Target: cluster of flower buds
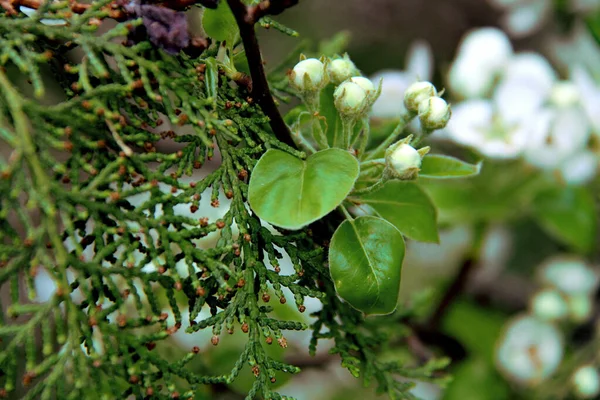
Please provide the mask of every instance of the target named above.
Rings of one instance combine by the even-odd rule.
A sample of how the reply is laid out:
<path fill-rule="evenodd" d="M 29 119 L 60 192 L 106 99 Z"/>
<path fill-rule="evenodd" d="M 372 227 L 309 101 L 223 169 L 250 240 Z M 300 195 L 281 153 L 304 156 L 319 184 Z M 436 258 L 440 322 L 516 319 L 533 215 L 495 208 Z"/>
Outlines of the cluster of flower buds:
<path fill-rule="evenodd" d="M 451 115 L 451 109 L 445 100 L 439 97 L 442 93 L 438 93 L 434 85 L 426 81 L 414 82 L 406 91 L 404 98 L 404 104 L 407 110 L 413 115 L 417 114 L 424 129 L 431 130 L 436 130 L 444 128 L 450 119 Z"/>
<path fill-rule="evenodd" d="M 361 76 L 353 76 L 341 83 L 336 89 L 334 93 L 334 99 L 336 108 L 343 118 L 347 118 L 352 120 L 356 120 L 363 116 L 365 116 L 377 97 L 378 91 L 369 79 Z"/>
<path fill-rule="evenodd" d="M 342 57 L 334 59 L 321 59 L 301 57 L 301 61 L 294 67 L 289 76 L 291 85 L 309 102 L 314 97 L 330 82 L 337 86 L 334 94 L 335 106 L 342 117 L 355 121 L 366 114 L 378 96 L 379 91 L 369 79 L 361 76 L 359 70 L 346 54 Z"/>
<path fill-rule="evenodd" d="M 401 180 L 413 180 L 417 178 L 421 166 L 422 158 L 429 152 L 430 148 L 426 147 L 417 150 L 409 144 L 412 139 L 412 134 L 397 142 L 389 147 L 385 153 L 385 161 L 384 180 L 392 179 Z"/>

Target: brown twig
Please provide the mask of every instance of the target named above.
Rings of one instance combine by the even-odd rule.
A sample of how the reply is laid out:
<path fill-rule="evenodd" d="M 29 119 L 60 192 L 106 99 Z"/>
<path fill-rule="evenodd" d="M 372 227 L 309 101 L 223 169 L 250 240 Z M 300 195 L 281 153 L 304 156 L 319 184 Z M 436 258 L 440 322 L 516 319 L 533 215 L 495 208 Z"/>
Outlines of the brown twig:
<path fill-rule="evenodd" d="M 257 6 L 248 7 L 239 0 L 228 0 L 228 3 L 234 15 L 239 28 L 250 70 L 252 79 L 252 98 L 259 104 L 263 111 L 269 118 L 271 128 L 278 140 L 292 147 L 296 147 L 292 139 L 291 134 L 276 105 L 270 91 L 269 86 L 263 66 L 263 62 L 254 26 L 258 19 L 263 16 L 282 12 L 285 8 L 290 7 L 298 2 L 298 0 L 263 1 Z"/>

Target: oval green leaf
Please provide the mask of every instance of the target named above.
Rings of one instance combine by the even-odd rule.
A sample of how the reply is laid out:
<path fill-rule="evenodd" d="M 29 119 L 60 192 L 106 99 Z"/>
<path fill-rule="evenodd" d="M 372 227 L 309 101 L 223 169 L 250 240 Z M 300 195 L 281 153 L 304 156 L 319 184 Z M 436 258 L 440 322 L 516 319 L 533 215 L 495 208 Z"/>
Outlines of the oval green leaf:
<path fill-rule="evenodd" d="M 419 172 L 419 176 L 425 178 L 441 179 L 458 178 L 470 177 L 479 174 L 481 167 L 481 163 L 474 164 L 470 164 L 453 157 L 438 155 L 428 155 L 423 158 L 421 168 Z"/>
<path fill-rule="evenodd" d="M 388 181 L 380 190 L 350 199 L 360 204 L 367 204 L 382 218 L 393 224 L 401 233 L 411 239 L 427 242 L 439 243 L 437 224 L 437 212 L 429 196 L 415 182 L 399 181 Z"/>
<path fill-rule="evenodd" d="M 253 211 L 262 219 L 273 225 L 287 229 L 299 229 L 323 217 L 336 208 L 346 197 L 352 189 L 359 173 L 359 162 L 346 151 L 339 149 L 329 149 L 318 152 L 302 160 L 280 150 L 270 149 L 260 159 L 252 172 L 249 186 L 248 201 Z"/>
<path fill-rule="evenodd" d="M 383 219 L 371 216 L 364 216 L 351 221 L 347 220 L 340 225 L 332 237 L 329 253 L 329 261 L 330 271 L 338 295 L 355 308 L 367 314 L 389 314 L 395 310 L 398 298 L 400 285 L 402 264 L 405 252 L 405 247 L 402 235 L 393 225 Z"/>
<path fill-rule="evenodd" d="M 233 46 L 239 35 L 239 30 L 235 18 L 226 1 L 221 1 L 219 4 L 217 9 L 204 9 L 203 13 L 202 22 L 203 28 L 206 34 L 215 41 L 227 41 L 229 46 Z"/>
<path fill-rule="evenodd" d="M 550 234 L 559 240 L 565 243 L 575 250 L 586 253 L 592 250 L 596 240 L 598 219 L 593 196 L 587 189 L 580 187 L 567 187 L 559 189 L 553 189 L 541 192 L 534 200 L 534 213 L 541 226 Z"/>

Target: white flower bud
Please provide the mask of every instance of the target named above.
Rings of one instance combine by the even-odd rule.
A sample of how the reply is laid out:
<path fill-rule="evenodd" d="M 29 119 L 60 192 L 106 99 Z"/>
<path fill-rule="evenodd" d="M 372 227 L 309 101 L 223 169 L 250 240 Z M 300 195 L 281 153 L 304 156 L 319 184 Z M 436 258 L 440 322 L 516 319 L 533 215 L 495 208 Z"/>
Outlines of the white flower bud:
<path fill-rule="evenodd" d="M 341 115 L 353 118 L 356 118 L 362 115 L 366 110 L 368 103 L 368 97 L 366 92 L 357 84 L 350 81 L 346 81 L 337 87 L 334 93 L 334 100 L 336 108 Z"/>
<path fill-rule="evenodd" d="M 450 119 L 451 115 L 451 111 L 450 107 L 446 102 L 446 101 L 438 97 L 431 97 L 419 103 L 418 113 L 421 124 L 425 129 L 434 130 L 441 129 L 445 127 Z"/>
<path fill-rule="evenodd" d="M 310 92 L 317 91 L 325 87 L 328 82 L 328 76 L 326 72 L 326 66 L 319 60 L 314 58 L 310 58 L 301 61 L 294 67 L 289 77 L 291 85 L 301 92 Z"/>
<path fill-rule="evenodd" d="M 359 86 L 366 92 L 367 96 L 371 99 L 376 95 L 377 91 L 377 90 L 370 79 L 363 77 L 359 76 L 355 76 L 355 77 L 350 78 L 351 81 Z"/>
<path fill-rule="evenodd" d="M 567 304 L 561 293 L 553 289 L 547 289 L 539 292 L 531 299 L 531 309 L 533 314 L 543 320 L 552 321 L 561 319 L 567 316 L 569 312 L 569 309 Z"/>
<path fill-rule="evenodd" d="M 349 79 L 358 73 L 358 70 L 353 62 L 346 56 L 345 57 L 333 60 L 328 64 L 328 72 L 332 82 L 337 85 Z"/>
<path fill-rule="evenodd" d="M 425 100 L 431 97 L 437 97 L 437 91 L 433 84 L 429 82 L 425 81 L 419 81 L 421 82 L 416 82 L 410 85 L 406 91 L 404 97 L 404 104 L 409 111 L 413 113 L 418 113 L 419 105 Z"/>
<path fill-rule="evenodd" d="M 411 180 L 416 178 L 422 162 L 422 157 L 429 151 L 428 147 L 418 150 L 411 146 L 409 143 L 412 137 L 410 136 L 390 146 L 385 153 L 386 168 L 384 173 L 388 179 Z"/>
<path fill-rule="evenodd" d="M 576 370 L 572 377 L 572 384 L 577 397 L 585 399 L 596 398 L 600 392 L 600 376 L 597 369 L 591 365 L 584 365 Z"/>

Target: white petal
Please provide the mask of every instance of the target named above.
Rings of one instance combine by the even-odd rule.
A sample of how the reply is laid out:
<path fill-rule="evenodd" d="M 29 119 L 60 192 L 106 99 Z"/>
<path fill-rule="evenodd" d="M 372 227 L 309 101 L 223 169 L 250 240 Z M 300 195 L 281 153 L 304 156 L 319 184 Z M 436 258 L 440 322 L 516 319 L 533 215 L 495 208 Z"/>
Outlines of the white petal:
<path fill-rule="evenodd" d="M 480 66 L 489 69 L 497 69 L 501 68 L 506 64 L 513 52 L 510 40 L 504 32 L 496 28 L 481 28 L 472 31 L 465 36 L 459 48 L 459 54 L 467 57 Z"/>
<path fill-rule="evenodd" d="M 521 82 L 528 81 L 530 85 L 535 86 L 545 95 L 549 94 L 552 88 L 554 83 L 557 79 L 557 75 L 547 59 L 537 53 L 527 52 L 515 55 L 507 65 L 503 79 L 507 81 L 514 80 Z"/>
<path fill-rule="evenodd" d="M 521 79 L 510 79 L 503 80 L 496 90 L 494 95 L 494 99 L 497 110 L 502 119 L 505 124 L 510 125 L 518 123 L 524 119 L 534 116 L 541 107 L 545 100 L 545 95 L 535 85 L 531 85 L 528 81 Z"/>
<path fill-rule="evenodd" d="M 591 123 L 594 129 L 598 133 L 600 133 L 600 86 L 596 85 L 596 84 L 588 72 L 582 66 L 576 66 L 573 71 L 573 80 L 579 91 L 581 96 L 581 104 L 585 111 L 587 117 Z"/>
<path fill-rule="evenodd" d="M 400 116 L 405 111 L 404 102 L 404 94 L 409 85 L 416 80 L 403 71 L 391 70 L 385 70 L 373 75 L 370 79 L 374 82 L 378 82 L 382 77 L 383 79 L 381 94 L 372 107 L 371 114 L 373 117 L 384 118 L 392 118 Z"/>
<path fill-rule="evenodd" d="M 581 185 L 590 182 L 594 177 L 598 169 L 599 163 L 598 157 L 593 153 L 589 151 L 586 151 L 579 153 L 568 159 L 560 166 L 560 171 L 563 178 L 568 184 L 577 185 Z"/>
<path fill-rule="evenodd" d="M 530 34 L 538 30 L 544 22 L 549 10 L 550 1 L 544 0 L 537 0 L 528 2 L 513 8 L 509 13 L 505 14 L 503 20 L 503 24 L 513 37 L 522 37 Z"/>
<path fill-rule="evenodd" d="M 407 59 L 406 72 L 408 76 L 418 80 L 424 80 L 428 81 L 431 80 L 433 69 L 433 52 L 428 42 L 421 40 L 417 40 L 411 44 L 407 54 Z"/>
<path fill-rule="evenodd" d="M 486 97 L 490 92 L 495 80 L 499 74 L 497 70 L 481 66 L 478 62 L 461 55 L 455 61 L 449 70 L 448 79 L 448 84 L 453 95 L 464 98 L 479 98 Z"/>
<path fill-rule="evenodd" d="M 451 139 L 460 144 L 478 147 L 484 142 L 484 133 L 489 127 L 492 122 L 493 112 L 493 107 L 491 101 L 481 100 L 471 100 L 460 103 L 453 107 L 453 115 L 447 126 L 447 132 Z"/>

